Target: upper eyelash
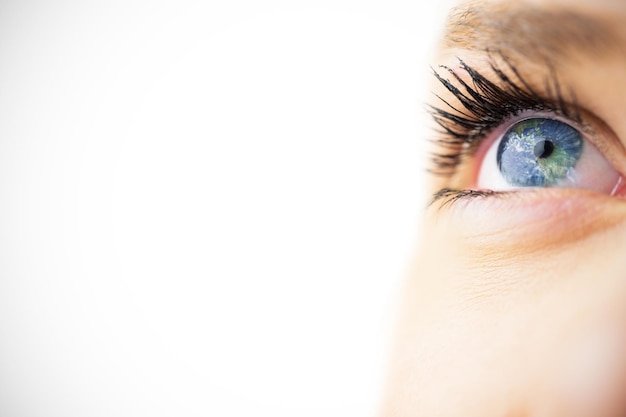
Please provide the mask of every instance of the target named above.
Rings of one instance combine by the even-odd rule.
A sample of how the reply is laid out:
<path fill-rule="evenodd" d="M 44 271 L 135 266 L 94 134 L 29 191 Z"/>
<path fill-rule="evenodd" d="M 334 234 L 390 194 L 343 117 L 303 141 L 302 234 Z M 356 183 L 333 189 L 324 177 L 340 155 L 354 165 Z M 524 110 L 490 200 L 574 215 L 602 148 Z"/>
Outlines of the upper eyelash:
<path fill-rule="evenodd" d="M 441 97 L 436 95 L 444 107 L 428 106 L 428 110 L 436 123 L 443 129 L 437 141 L 439 150 L 431 155 L 434 173 L 448 176 L 454 173 L 467 152 L 476 149 L 476 145 L 492 130 L 508 119 L 524 111 L 548 111 L 582 124 L 580 113 L 574 94 L 570 92 L 570 100 L 566 100 L 554 71 L 548 63 L 549 75 L 545 84 L 545 95 L 539 94 L 521 75 L 511 61 L 500 52 L 500 58 L 506 68 L 500 67 L 490 53 L 489 65 L 498 81 L 493 82 L 459 58 L 460 69 L 471 78 L 471 85 L 464 81 L 456 71 L 444 65 L 439 67 L 451 75 L 452 81 L 443 77 L 440 73 L 433 69 L 434 76 L 458 101 L 462 107 L 457 108 Z"/>

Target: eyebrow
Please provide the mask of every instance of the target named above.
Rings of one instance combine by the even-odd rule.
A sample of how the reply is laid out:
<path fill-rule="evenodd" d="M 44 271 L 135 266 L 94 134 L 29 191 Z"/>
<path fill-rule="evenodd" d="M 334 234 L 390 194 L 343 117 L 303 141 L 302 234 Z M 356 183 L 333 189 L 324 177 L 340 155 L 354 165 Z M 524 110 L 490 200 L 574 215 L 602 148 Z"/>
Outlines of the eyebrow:
<path fill-rule="evenodd" d="M 445 47 L 486 51 L 513 52 L 528 58 L 547 59 L 551 60 L 567 58 L 580 54 L 598 56 L 618 51 L 621 44 L 619 35 L 611 29 L 615 27 L 608 18 L 597 15 L 592 16 L 563 8 L 554 8 L 534 6 L 529 4 L 515 4 L 500 2 L 481 2 L 470 1 L 452 9 L 448 17 L 443 39 Z"/>

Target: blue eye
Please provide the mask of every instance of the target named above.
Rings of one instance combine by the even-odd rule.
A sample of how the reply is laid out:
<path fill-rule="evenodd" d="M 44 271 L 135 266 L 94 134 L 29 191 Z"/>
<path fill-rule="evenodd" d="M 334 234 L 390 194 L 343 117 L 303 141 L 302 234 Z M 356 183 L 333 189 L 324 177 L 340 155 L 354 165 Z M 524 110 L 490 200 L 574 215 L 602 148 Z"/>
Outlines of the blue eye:
<path fill-rule="evenodd" d="M 612 165 L 602 153 L 598 151 L 579 129 L 563 121 L 546 117 L 528 117 L 510 124 L 500 138 L 490 144 L 478 169 L 477 188 L 495 191 L 504 191 L 530 187 L 560 187 L 589 189 L 611 195 L 621 193 L 624 188 L 622 176 Z"/>
<path fill-rule="evenodd" d="M 569 125 L 558 120 L 542 118 L 534 118 L 521 121 L 512 126 L 504 135 L 498 148 L 497 157 L 498 168 L 506 181 L 510 184 L 521 187 L 547 187 L 554 186 L 567 179 L 568 175 L 573 175 L 574 169 L 581 156 L 583 148 L 583 139 L 580 133 Z"/>

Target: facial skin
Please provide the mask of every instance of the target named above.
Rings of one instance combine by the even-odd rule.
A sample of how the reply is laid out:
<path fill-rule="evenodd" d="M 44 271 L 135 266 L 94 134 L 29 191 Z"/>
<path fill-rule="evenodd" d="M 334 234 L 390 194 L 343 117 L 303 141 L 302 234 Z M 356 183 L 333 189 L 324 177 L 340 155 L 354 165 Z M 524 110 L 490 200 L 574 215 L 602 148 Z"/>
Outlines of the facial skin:
<path fill-rule="evenodd" d="M 520 2 L 502 1 L 463 2 L 453 9 L 431 66 L 463 92 L 461 81 L 474 85 L 468 73 L 462 70 L 459 59 L 494 82 L 502 84 L 490 64 L 494 62 L 513 78 L 516 70 L 528 86 L 549 101 L 558 96 L 548 80 L 557 80 L 562 99 L 580 110 L 580 123 L 542 109 L 519 109 L 483 134 L 483 140 L 464 155 L 451 173 L 427 176 L 431 195 L 443 189 L 508 191 L 454 201 L 440 197 L 425 210 L 422 244 L 406 289 L 382 416 L 519 417 L 617 417 L 626 415 L 626 194 L 620 182 L 611 193 L 592 188 L 609 174 L 607 168 L 576 173 L 592 187 L 539 187 L 504 190 L 489 188 L 491 178 L 478 181 L 488 162 L 485 156 L 520 113 L 527 117 L 552 117 L 581 129 L 586 142 L 592 144 L 621 177 L 626 171 L 626 13 L 626 1 L 544 0 Z M 460 116 L 469 112 L 450 90 L 434 77 L 428 104 Z M 431 149 L 436 155 L 450 151 L 440 144 Z M 430 135 L 437 139 L 442 129 L 435 124 Z M 460 77 L 456 80 L 446 69 L 437 66 L 445 65 Z"/>

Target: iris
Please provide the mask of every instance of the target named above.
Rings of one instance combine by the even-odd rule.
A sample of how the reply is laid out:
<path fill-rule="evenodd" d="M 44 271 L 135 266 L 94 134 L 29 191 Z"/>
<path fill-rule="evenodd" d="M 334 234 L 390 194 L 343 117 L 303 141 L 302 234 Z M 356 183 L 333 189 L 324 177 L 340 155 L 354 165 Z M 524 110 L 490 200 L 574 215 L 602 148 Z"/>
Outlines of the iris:
<path fill-rule="evenodd" d="M 520 121 L 511 127 L 503 136 L 497 151 L 497 161 L 498 167 L 504 178 L 511 185 L 523 187 L 554 186 L 572 177 L 574 168 L 581 156 L 584 141 L 579 131 L 567 124 L 557 120 L 544 118 L 533 118 Z"/>

